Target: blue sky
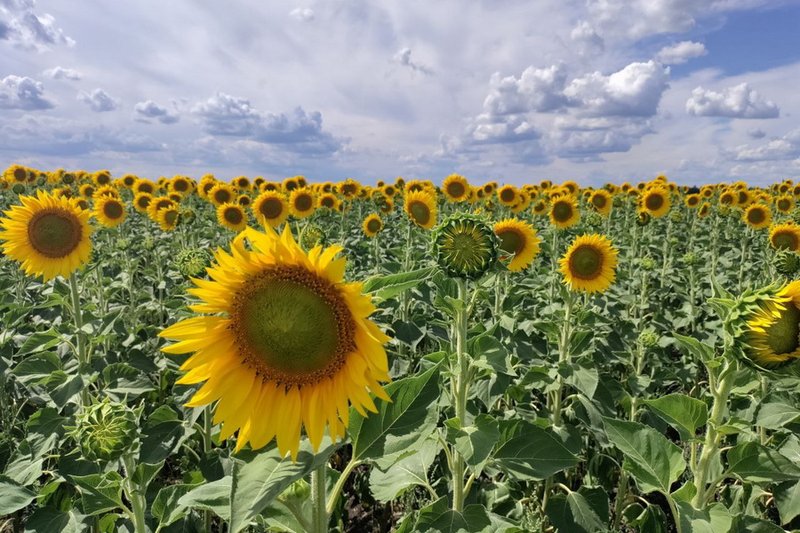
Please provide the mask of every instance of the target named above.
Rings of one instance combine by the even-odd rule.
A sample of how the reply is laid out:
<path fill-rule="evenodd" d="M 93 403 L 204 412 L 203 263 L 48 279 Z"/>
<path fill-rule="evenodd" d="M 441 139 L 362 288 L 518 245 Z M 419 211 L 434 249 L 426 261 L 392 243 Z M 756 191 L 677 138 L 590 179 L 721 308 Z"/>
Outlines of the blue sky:
<path fill-rule="evenodd" d="M 19 162 L 40 168 L 102 168 L 148 176 L 213 173 L 224 179 L 241 174 L 277 178 L 301 173 L 313 180 L 355 178 L 367 182 L 399 176 L 438 179 L 456 171 L 476 182 L 492 179 L 510 183 L 574 179 L 584 184 L 643 179 L 663 173 L 681 184 L 743 179 L 755 185 L 800 175 L 800 1 L 782 0 L 483 0 L 395 1 L 342 0 L 230 1 L 191 0 L 119 2 L 81 1 L 79 5 L 51 0 L 0 0 L 0 166 Z"/>

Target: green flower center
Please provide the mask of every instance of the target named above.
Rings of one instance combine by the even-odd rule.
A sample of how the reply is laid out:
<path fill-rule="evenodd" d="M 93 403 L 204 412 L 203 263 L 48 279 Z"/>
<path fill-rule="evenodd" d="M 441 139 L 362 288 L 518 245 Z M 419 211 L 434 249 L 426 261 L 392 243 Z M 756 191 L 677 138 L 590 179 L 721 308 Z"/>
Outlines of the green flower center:
<path fill-rule="evenodd" d="M 178 216 L 178 212 L 172 209 L 167 211 L 164 215 L 164 219 L 166 223 L 170 226 L 176 224 Z"/>
<path fill-rule="evenodd" d="M 592 196 L 591 201 L 593 205 L 597 208 L 601 209 L 606 206 L 607 202 L 607 198 L 602 195 L 599 194 Z"/>
<path fill-rule="evenodd" d="M 800 244 L 797 237 L 793 232 L 782 231 L 776 233 L 771 240 L 776 249 L 785 249 L 795 251 L 797 250 Z"/>
<path fill-rule="evenodd" d="M 456 220 L 443 227 L 437 236 L 436 243 L 439 253 L 438 262 L 445 270 L 453 275 L 476 278 L 486 272 L 496 258 L 496 249 L 493 240 L 493 233 L 489 227 L 473 220 Z"/>
<path fill-rule="evenodd" d="M 800 334 L 800 310 L 792 302 L 788 302 L 786 310 L 780 312 L 780 317 L 766 330 L 766 341 L 768 345 L 776 355 L 791 353 L 800 348 L 800 341 L 798 337 Z"/>
<path fill-rule="evenodd" d="M 572 276 L 586 280 L 592 280 L 597 278 L 601 274 L 603 263 L 603 256 L 602 252 L 592 245 L 584 244 L 575 249 L 570 256 L 569 261 L 569 269 Z"/>
<path fill-rule="evenodd" d="M 377 233 L 381 228 L 381 221 L 378 219 L 373 219 L 375 218 L 371 219 L 367 222 L 367 228 L 370 233 Z"/>
<path fill-rule="evenodd" d="M 410 205 L 409 210 L 414 221 L 418 224 L 422 226 L 426 225 L 430 220 L 431 214 L 430 210 L 426 204 L 420 201 L 415 201 Z"/>
<path fill-rule="evenodd" d="M 789 210 L 791 205 L 789 200 L 783 199 L 782 199 L 778 201 L 778 206 L 779 210 L 783 211 L 787 211 Z"/>
<path fill-rule="evenodd" d="M 326 280 L 300 266 L 284 266 L 269 269 L 247 282 L 235 297 L 231 325 L 239 352 L 261 377 L 288 386 L 310 384 L 335 374 L 343 365 L 348 354 L 355 350 L 355 324 L 347 304 L 336 287 Z"/>
<path fill-rule="evenodd" d="M 115 201 L 109 201 L 104 204 L 103 209 L 103 214 L 110 219 L 114 220 L 120 218 L 123 214 L 123 207 L 119 202 Z"/>
<path fill-rule="evenodd" d="M 37 252 L 49 258 L 61 258 L 68 255 L 77 248 L 81 241 L 82 229 L 80 222 L 75 215 L 65 210 L 57 208 L 48 208 L 37 213 L 33 216 L 28 225 L 28 238 L 31 245 Z"/>

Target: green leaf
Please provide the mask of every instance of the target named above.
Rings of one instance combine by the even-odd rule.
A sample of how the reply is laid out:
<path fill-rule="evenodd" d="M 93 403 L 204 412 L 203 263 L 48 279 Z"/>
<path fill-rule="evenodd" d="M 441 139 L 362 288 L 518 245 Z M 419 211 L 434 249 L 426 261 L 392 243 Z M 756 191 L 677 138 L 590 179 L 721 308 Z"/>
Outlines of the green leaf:
<path fill-rule="evenodd" d="M 63 512 L 53 508 L 45 507 L 36 510 L 31 516 L 27 518 L 25 525 L 25 533 L 77 533 L 85 531 L 86 527 L 82 522 L 82 517 L 79 517 L 75 511 Z"/>
<path fill-rule="evenodd" d="M 454 439 L 456 449 L 462 456 L 470 467 L 476 468 L 483 464 L 489 456 L 493 448 L 498 441 L 500 436 L 498 426 L 498 422 L 492 417 L 486 414 L 482 414 L 475 417 L 474 424 L 460 429 Z"/>
<path fill-rule="evenodd" d="M 189 492 L 198 485 L 186 484 L 177 484 L 164 487 L 158 492 L 151 506 L 151 513 L 158 521 L 159 528 L 165 527 L 183 518 L 187 512 L 187 508 L 179 503 L 180 498 Z"/>
<path fill-rule="evenodd" d="M 571 492 L 566 495 L 558 493 L 549 500 L 545 511 L 548 517 L 558 531 L 563 532 L 589 533 L 606 530 L 606 522 L 597 514 L 588 500 L 580 492 Z"/>
<path fill-rule="evenodd" d="M 80 490 L 83 504 L 83 511 L 89 516 L 100 514 L 117 509 L 124 508 L 122 500 L 122 477 L 116 471 L 113 471 L 102 474 L 93 474 L 85 476 L 70 476 L 70 480 L 74 482 Z"/>
<path fill-rule="evenodd" d="M 689 440 L 695 437 L 696 430 L 706 425 L 708 418 L 708 409 L 705 402 L 682 394 L 675 393 L 649 400 L 644 400 L 644 404 L 650 407 L 655 413 L 679 432 L 682 440 Z"/>
<path fill-rule="evenodd" d="M 58 332 L 51 328 L 50 330 L 43 332 L 36 332 L 30 335 L 26 340 L 19 348 L 16 354 L 17 357 L 47 351 L 61 343 L 61 337 Z"/>
<path fill-rule="evenodd" d="M 437 441 L 433 439 L 427 439 L 417 449 L 414 453 L 401 458 L 386 469 L 376 467 L 371 470 L 369 479 L 370 483 L 370 488 L 375 499 L 379 501 L 387 502 L 392 500 L 409 488 L 415 486 L 424 486 L 428 484 L 428 472 L 434 461 L 439 451 L 439 446 Z"/>
<path fill-rule="evenodd" d="M 435 268 L 430 267 L 407 272 L 382 276 L 371 277 L 364 282 L 363 287 L 364 292 L 371 293 L 380 300 L 387 300 L 396 296 L 426 280 L 434 273 Z"/>
<path fill-rule="evenodd" d="M 8 515 L 26 507 L 35 499 L 36 494 L 15 482 L 6 478 L 0 478 L 0 516 L 4 515 Z"/>
<path fill-rule="evenodd" d="M 689 354 L 698 360 L 703 362 L 712 360 L 715 356 L 715 351 L 713 347 L 702 343 L 696 339 L 675 333 L 673 333 L 673 336 L 681 347 Z"/>
<path fill-rule="evenodd" d="M 800 482 L 785 482 L 775 486 L 773 493 L 776 506 L 779 512 L 782 524 L 787 524 L 800 514 Z"/>
<path fill-rule="evenodd" d="M 179 448 L 185 439 L 192 433 L 193 429 L 187 428 L 178 416 L 177 412 L 167 405 L 162 405 L 152 412 L 143 425 L 139 461 L 144 463 L 157 464 L 166 459 Z"/>
<path fill-rule="evenodd" d="M 203 484 L 191 490 L 179 498 L 178 502 L 181 506 L 203 510 L 209 510 L 213 512 L 222 519 L 228 521 L 230 518 L 230 501 L 232 481 L 232 476 L 227 476 L 213 482 Z"/>
<path fill-rule="evenodd" d="M 670 487 L 680 476 L 684 472 L 686 465 L 682 451 L 678 446 L 668 440 L 655 429 L 636 422 L 623 421 L 604 417 L 604 423 L 609 440 L 625 455 L 625 461 L 623 467 L 630 472 L 644 493 L 659 491 L 666 495 L 670 494 Z"/>
<path fill-rule="evenodd" d="M 738 533 L 785 533 L 784 529 L 774 524 L 774 523 L 751 516 L 738 515 L 734 519 L 730 531 Z"/>
<path fill-rule="evenodd" d="M 529 423 L 522 423 L 517 434 L 502 444 L 495 452 L 493 458 L 499 467 L 514 477 L 520 480 L 543 480 L 558 472 L 571 467 L 578 463 L 579 458 L 570 452 L 555 435 L 539 427 Z"/>
<path fill-rule="evenodd" d="M 50 379 L 51 375 L 55 372 L 61 370 L 62 364 L 57 354 L 53 352 L 43 352 L 28 356 L 24 359 L 10 372 L 17 377 L 19 381 L 27 385 L 43 383 Z"/>
<path fill-rule="evenodd" d="M 581 392 L 588 398 L 594 397 L 599 381 L 599 376 L 597 368 L 580 365 L 576 363 L 571 366 L 572 371 L 565 381 L 568 384 L 574 387 Z"/>
<path fill-rule="evenodd" d="M 488 533 L 503 532 L 508 533 L 522 531 L 511 523 L 502 518 L 488 512 L 484 506 L 475 504 L 464 507 L 463 514 L 448 508 L 438 513 L 434 512 L 421 514 L 414 529 L 415 532 L 438 533 Z"/>
<path fill-rule="evenodd" d="M 419 375 L 406 378 L 391 383 L 384 388 L 391 398 L 391 402 L 378 402 L 378 414 L 368 413 L 368 417 L 363 417 L 351 408 L 349 430 L 353 448 L 353 458 L 357 460 L 382 458 L 388 455 L 406 452 L 416 443 L 428 437 L 421 430 L 435 421 L 436 409 L 428 409 L 439 397 L 438 365 Z"/>
<path fill-rule="evenodd" d="M 800 410 L 791 405 L 781 402 L 769 402 L 761 405 L 756 420 L 756 425 L 769 429 L 777 430 L 794 421 L 800 417 Z"/>
<path fill-rule="evenodd" d="M 327 464 L 328 459 L 335 450 L 337 445 L 330 444 L 315 454 L 305 440 L 295 463 L 289 455 L 281 456 L 275 446 L 267 452 L 242 452 L 234 457 L 230 497 L 230 532 L 237 533 L 247 527 L 253 519 L 257 516 L 280 494 L 295 481 L 302 478 L 319 466 Z"/>
<path fill-rule="evenodd" d="M 728 451 L 726 456 L 728 464 L 727 474 L 736 476 L 743 480 L 758 483 L 767 483 L 800 479 L 800 468 L 779 452 L 772 450 L 755 442 L 745 442 L 735 446 Z"/>
<path fill-rule="evenodd" d="M 513 374 L 513 371 L 508 368 L 507 361 L 508 351 L 502 343 L 496 338 L 490 334 L 486 333 L 478 336 L 468 341 L 467 350 L 477 364 L 483 362 L 489 367 L 497 373 L 506 374 Z"/>
<path fill-rule="evenodd" d="M 700 510 L 695 509 L 689 502 L 679 501 L 676 504 L 682 531 L 694 533 L 714 533 L 730 531 L 730 527 L 732 522 L 732 518 L 729 512 L 724 505 L 718 503 L 714 503 L 706 509 Z"/>

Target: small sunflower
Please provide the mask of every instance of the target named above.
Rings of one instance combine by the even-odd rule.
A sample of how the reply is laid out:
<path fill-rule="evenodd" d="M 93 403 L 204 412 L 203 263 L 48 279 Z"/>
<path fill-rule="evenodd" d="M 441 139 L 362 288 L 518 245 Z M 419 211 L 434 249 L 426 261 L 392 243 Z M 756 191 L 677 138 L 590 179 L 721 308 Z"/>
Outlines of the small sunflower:
<path fill-rule="evenodd" d="M 372 238 L 376 236 L 383 228 L 383 223 L 379 215 L 372 213 L 365 218 L 363 222 L 362 227 L 364 233 L 367 237 Z"/>
<path fill-rule="evenodd" d="M 478 279 L 490 269 L 495 264 L 498 257 L 498 240 L 489 224 L 477 216 L 460 213 L 449 217 L 438 226 L 433 235 L 434 248 L 439 266 L 450 276 L 459 278 Z"/>
<path fill-rule="evenodd" d="M 140 193 L 135 195 L 133 201 L 133 205 L 136 210 L 141 213 L 146 213 L 149 206 L 153 199 L 152 195 L 148 193 Z"/>
<path fill-rule="evenodd" d="M 154 184 L 150 181 L 145 179 L 139 179 L 133 187 L 134 194 L 140 194 L 145 193 L 153 195 L 155 192 L 155 188 Z"/>
<path fill-rule="evenodd" d="M 300 219 L 307 217 L 314 213 L 316 204 L 315 196 L 312 190 L 307 188 L 296 188 L 290 193 L 289 200 L 290 211 L 293 217 Z"/>
<path fill-rule="evenodd" d="M 158 213 L 163 209 L 168 208 L 177 207 L 177 204 L 170 199 L 166 197 L 154 197 L 147 207 L 147 213 L 151 220 L 158 222 Z"/>
<path fill-rule="evenodd" d="M 86 198 L 92 198 L 96 189 L 94 185 L 86 183 L 80 186 L 79 191 L 80 195 Z"/>
<path fill-rule="evenodd" d="M 280 226 L 289 217 L 289 206 L 283 194 L 276 191 L 267 190 L 261 193 L 253 202 L 251 209 L 255 217 L 262 225 L 274 228 Z"/>
<path fill-rule="evenodd" d="M 437 206 L 435 198 L 432 194 L 422 191 L 415 191 L 407 194 L 404 201 L 404 210 L 412 221 L 419 226 L 425 229 L 431 229 L 435 226 L 437 218 Z"/>
<path fill-rule="evenodd" d="M 195 407 L 217 402 L 213 422 L 222 424 L 220 441 L 238 432 L 236 450 L 248 443 L 256 450 L 275 439 L 280 452 L 296 458 L 303 426 L 313 449 L 317 450 L 327 429 L 334 441 L 344 436 L 351 404 L 360 414 L 378 411 L 369 393 L 390 401 L 380 384 L 389 380 L 387 357 L 383 346 L 389 339 L 368 317 L 376 310 L 369 297 L 362 294 L 361 283 L 344 283 L 345 259 L 336 257 L 342 247 L 315 247 L 307 254 L 298 246 L 287 226 L 279 237 L 270 227 L 263 233 L 247 228 L 234 242 L 231 254 L 219 249 L 215 265 L 209 269 L 210 280 L 195 279 L 196 288 L 189 291 L 203 301 L 191 309 L 207 315 L 188 318 L 164 330 L 160 335 L 178 342 L 163 349 L 168 354 L 194 353 L 180 368 L 187 372 L 178 382 L 182 384 L 204 383 L 186 405 Z M 245 248 L 244 237 L 251 243 L 252 249 Z"/>
<path fill-rule="evenodd" d="M 169 184 L 169 189 L 179 194 L 184 195 L 188 194 L 192 189 L 193 185 L 189 178 L 182 176 L 175 176 Z"/>
<path fill-rule="evenodd" d="M 641 195 L 640 200 L 640 211 L 648 213 L 652 218 L 659 218 L 665 215 L 670 210 L 671 204 L 670 194 L 668 190 L 659 186 L 653 186 L 644 191 Z"/>
<path fill-rule="evenodd" d="M 613 203 L 611 194 L 606 189 L 600 189 L 592 193 L 589 199 L 589 202 L 593 209 L 601 215 L 605 217 L 610 214 Z"/>
<path fill-rule="evenodd" d="M 751 204 L 745 211 L 743 217 L 744 222 L 749 226 L 755 229 L 763 229 L 770 226 L 772 219 L 772 215 L 770 210 L 765 204 Z"/>
<path fill-rule="evenodd" d="M 614 281 L 617 262 L 617 251 L 607 237 L 596 234 L 579 236 L 575 239 L 565 254 L 560 260 L 560 269 L 566 282 L 572 290 L 583 291 L 590 293 L 605 292 Z"/>
<path fill-rule="evenodd" d="M 700 218 L 704 218 L 710 215 L 711 211 L 711 204 L 707 201 L 702 204 L 698 210 L 698 215 Z"/>
<path fill-rule="evenodd" d="M 691 209 L 697 208 L 700 204 L 701 196 L 697 193 L 692 193 L 694 194 L 689 194 L 685 197 L 684 202 L 687 207 Z"/>
<path fill-rule="evenodd" d="M 95 200 L 93 214 L 102 225 L 111 228 L 118 226 L 126 219 L 127 215 L 126 207 L 124 202 L 117 198 L 108 196 L 101 196 Z"/>
<path fill-rule="evenodd" d="M 795 205 L 795 200 L 793 196 L 789 195 L 784 195 L 779 197 L 775 201 L 775 206 L 778 211 L 785 214 L 790 213 L 794 209 Z"/>
<path fill-rule="evenodd" d="M 543 215 L 547 213 L 547 200 L 537 200 L 533 205 L 533 213 L 536 215 Z"/>
<path fill-rule="evenodd" d="M 518 202 L 518 191 L 514 186 L 510 185 L 505 185 L 496 190 L 498 200 L 503 206 L 507 207 L 511 207 Z"/>
<path fill-rule="evenodd" d="M 788 363 L 800 361 L 800 281 L 793 281 L 780 290 L 773 296 L 760 304 L 760 309 L 752 315 L 747 324 L 747 351 L 752 361 L 761 366 L 768 368 L 778 367 Z"/>
<path fill-rule="evenodd" d="M 329 192 L 325 192 L 318 197 L 317 208 L 323 208 L 328 209 L 332 211 L 336 211 L 340 202 L 339 201 L 335 194 Z"/>
<path fill-rule="evenodd" d="M 533 261 L 540 249 L 539 244 L 541 240 L 537 235 L 536 230 L 524 221 L 511 218 L 496 223 L 493 228 L 495 235 L 499 238 L 500 259 L 506 259 L 505 254 L 513 254 L 511 260 L 507 267 L 511 272 L 517 272 L 526 269 Z"/>
<path fill-rule="evenodd" d="M 40 190 L 36 196 L 20 196 L 21 205 L 15 205 L 5 212 L 6 218 L 0 219 L 0 240 L 4 241 L 1 246 L 4 254 L 21 263 L 21 268 L 29 275 L 36 276 L 41 275 L 46 282 L 59 275 L 66 277 L 89 261 L 91 253 L 91 229 L 88 222 L 90 217 L 89 211 L 78 208 L 67 198 L 57 198 Z"/>
<path fill-rule="evenodd" d="M 216 214 L 218 223 L 222 226 L 237 233 L 243 230 L 247 225 L 247 218 L 243 207 L 238 204 L 232 203 L 227 203 L 217 207 Z"/>
<path fill-rule="evenodd" d="M 163 231 L 172 231 L 177 227 L 180 217 L 180 212 L 177 206 L 173 205 L 159 210 L 156 215 L 155 220 Z"/>
<path fill-rule="evenodd" d="M 800 251 L 800 227 L 793 223 L 776 224 L 771 227 L 769 237 L 770 243 L 772 247 L 779 250 L 782 249 L 796 252 Z"/>
<path fill-rule="evenodd" d="M 442 191 L 448 202 L 462 202 L 468 199 L 470 191 L 470 187 L 468 181 L 462 176 L 458 174 L 452 174 L 443 180 Z"/>
<path fill-rule="evenodd" d="M 247 207 L 252 203 L 252 198 L 247 194 L 240 194 L 237 198 L 237 202 L 240 206 Z"/>
<path fill-rule="evenodd" d="M 549 215 L 551 223 L 556 227 L 560 229 L 565 229 L 577 224 L 580 219 L 580 213 L 577 204 L 573 198 L 569 196 L 561 196 L 552 201 Z"/>
<path fill-rule="evenodd" d="M 210 189 L 208 193 L 208 198 L 215 206 L 219 206 L 223 204 L 232 202 L 235 198 L 235 194 L 232 187 L 226 183 L 219 182 Z"/>

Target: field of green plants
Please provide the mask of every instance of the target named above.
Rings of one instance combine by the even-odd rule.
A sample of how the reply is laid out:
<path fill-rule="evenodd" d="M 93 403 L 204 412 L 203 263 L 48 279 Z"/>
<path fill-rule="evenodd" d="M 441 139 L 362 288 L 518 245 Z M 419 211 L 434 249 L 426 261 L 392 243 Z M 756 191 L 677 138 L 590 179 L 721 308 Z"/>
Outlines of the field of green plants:
<path fill-rule="evenodd" d="M 794 207 L 800 188 L 789 181 L 759 188 L 743 183 L 676 185 L 663 175 L 644 182 L 582 187 L 573 182 L 506 185 L 452 175 L 437 182 L 399 179 L 367 185 L 353 181 L 313 183 L 300 176 L 274 181 L 257 178 L 173 177 L 156 180 L 98 172 L 43 171 L 14 165 L 0 179 L 0 527 L 4 532 L 508 532 L 800 532 L 800 333 L 800 211 Z"/>

